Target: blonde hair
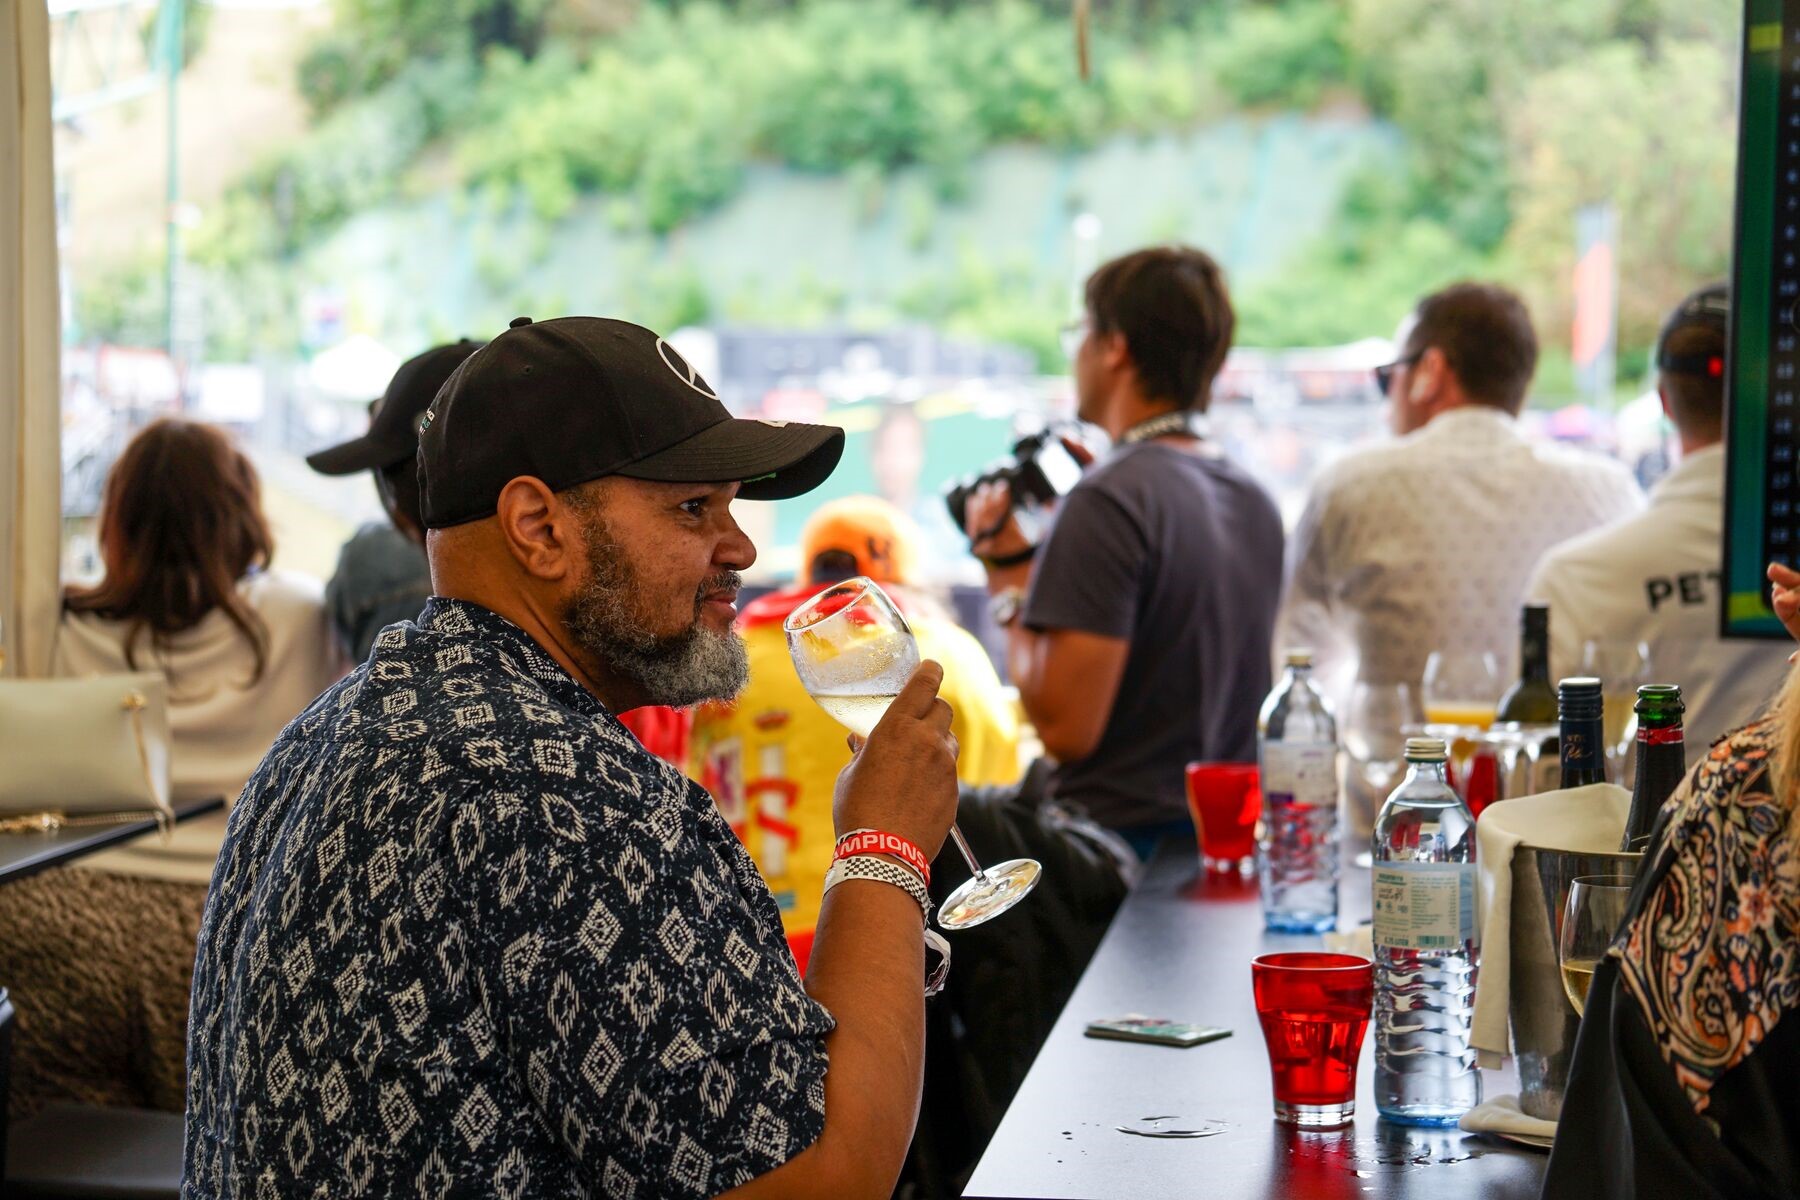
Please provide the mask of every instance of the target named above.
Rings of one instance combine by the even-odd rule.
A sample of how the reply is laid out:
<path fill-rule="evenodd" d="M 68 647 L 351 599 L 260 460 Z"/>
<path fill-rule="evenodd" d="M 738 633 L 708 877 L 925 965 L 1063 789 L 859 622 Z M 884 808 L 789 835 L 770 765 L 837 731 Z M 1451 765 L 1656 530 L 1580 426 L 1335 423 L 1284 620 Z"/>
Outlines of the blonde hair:
<path fill-rule="evenodd" d="M 1800 772 L 1795 769 L 1800 762 L 1800 666 L 1791 669 L 1776 699 L 1770 709 L 1770 719 L 1773 725 L 1772 752 L 1769 771 L 1777 796 L 1790 809 L 1790 824 L 1800 824 L 1800 805 L 1796 805 L 1796 797 L 1800 795 Z"/>

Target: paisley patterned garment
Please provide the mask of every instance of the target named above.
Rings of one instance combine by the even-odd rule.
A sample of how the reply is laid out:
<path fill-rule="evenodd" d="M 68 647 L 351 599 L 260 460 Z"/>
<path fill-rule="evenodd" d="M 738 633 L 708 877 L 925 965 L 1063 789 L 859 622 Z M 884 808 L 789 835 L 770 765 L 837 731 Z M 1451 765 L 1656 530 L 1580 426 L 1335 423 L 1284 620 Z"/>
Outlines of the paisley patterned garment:
<path fill-rule="evenodd" d="M 1752 1055 L 1784 1015 L 1800 1004 L 1800 857 L 1790 812 L 1775 795 L 1769 765 L 1776 730 L 1766 718 L 1720 740 L 1672 797 L 1664 814 L 1665 830 L 1648 873 L 1659 879 L 1651 893 L 1637 898 L 1634 914 L 1611 953 L 1621 959 L 1621 980 L 1640 1007 L 1666 1060 L 1698 1114 L 1707 1112 L 1711 1091 L 1723 1075 Z"/>

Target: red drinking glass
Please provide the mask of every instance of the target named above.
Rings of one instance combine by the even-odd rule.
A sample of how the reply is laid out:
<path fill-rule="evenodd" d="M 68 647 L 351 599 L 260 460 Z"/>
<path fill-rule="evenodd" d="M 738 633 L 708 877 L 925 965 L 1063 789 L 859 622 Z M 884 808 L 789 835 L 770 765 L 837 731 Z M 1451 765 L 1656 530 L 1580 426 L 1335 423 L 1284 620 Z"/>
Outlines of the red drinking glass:
<path fill-rule="evenodd" d="M 1186 790 L 1190 811 L 1196 827 L 1203 863 L 1209 871 L 1246 873 L 1254 864 L 1256 829 L 1261 807 L 1257 765 L 1240 763 L 1190 763 L 1186 769 Z"/>
<path fill-rule="evenodd" d="M 1483 809 L 1500 798 L 1500 775 L 1498 754 L 1493 746 L 1484 744 L 1478 748 L 1468 764 L 1468 777 L 1464 794 L 1465 803 L 1470 810 L 1471 816 L 1478 818 Z"/>
<path fill-rule="evenodd" d="M 1373 962 L 1360 956 L 1317 952 L 1265 954 L 1252 962 L 1252 976 L 1256 1007 L 1270 1057 L 1276 1120 L 1305 1128 L 1337 1128 L 1349 1123 L 1355 1111 L 1356 1070 L 1371 1013 L 1374 987 Z"/>

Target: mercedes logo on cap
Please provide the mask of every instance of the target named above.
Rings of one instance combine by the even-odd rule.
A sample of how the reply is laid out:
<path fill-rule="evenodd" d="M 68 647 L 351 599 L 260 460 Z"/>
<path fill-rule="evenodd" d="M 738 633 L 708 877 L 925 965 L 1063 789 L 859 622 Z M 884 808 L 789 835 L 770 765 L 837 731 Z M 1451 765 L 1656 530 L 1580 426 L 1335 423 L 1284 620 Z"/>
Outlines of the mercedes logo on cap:
<path fill-rule="evenodd" d="M 675 348 L 662 338 L 658 336 L 656 343 L 658 353 L 665 365 L 690 388 L 708 398 L 718 401 L 719 397 Z"/>

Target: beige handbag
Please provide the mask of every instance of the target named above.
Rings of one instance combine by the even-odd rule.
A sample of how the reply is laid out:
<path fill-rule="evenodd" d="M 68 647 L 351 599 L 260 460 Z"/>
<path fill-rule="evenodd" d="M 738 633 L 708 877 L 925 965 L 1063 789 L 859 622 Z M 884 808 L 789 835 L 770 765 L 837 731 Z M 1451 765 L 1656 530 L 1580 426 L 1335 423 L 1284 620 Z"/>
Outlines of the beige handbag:
<path fill-rule="evenodd" d="M 0 832 L 56 828 L 66 825 L 117 823 L 154 817 L 165 830 L 174 817 L 170 806 L 170 738 L 166 679 L 160 672 L 139 672 L 79 678 L 53 679 L 0 679 Z"/>

